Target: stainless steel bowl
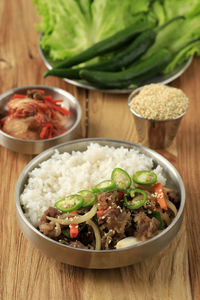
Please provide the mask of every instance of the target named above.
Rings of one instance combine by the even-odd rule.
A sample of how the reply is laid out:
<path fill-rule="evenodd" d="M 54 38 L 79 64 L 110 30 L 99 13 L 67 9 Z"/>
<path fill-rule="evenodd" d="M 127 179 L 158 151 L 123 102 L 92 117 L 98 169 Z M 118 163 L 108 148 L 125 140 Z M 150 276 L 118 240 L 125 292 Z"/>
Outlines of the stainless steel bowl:
<path fill-rule="evenodd" d="M 138 143 L 144 146 L 149 147 L 152 149 L 164 149 L 170 146 L 175 138 L 183 117 L 187 111 L 186 111 L 177 117 L 173 119 L 160 120 L 156 120 L 148 119 L 138 114 L 134 110 L 131 106 L 131 102 L 134 97 L 140 92 L 140 90 L 136 90 L 129 95 L 128 100 L 128 104 L 130 111 L 132 114 L 135 125 L 137 132 Z"/>
<path fill-rule="evenodd" d="M 152 150 L 129 142 L 110 139 L 95 138 L 91 139 L 81 139 L 65 143 L 47 150 L 36 157 L 28 164 L 22 172 L 18 180 L 15 191 L 17 219 L 20 227 L 25 237 L 37 248 L 49 256 L 52 257 L 61 262 L 76 266 L 87 268 L 103 269 L 110 268 L 115 268 L 130 265 L 142 261 L 148 257 L 156 254 L 170 243 L 177 233 L 182 222 L 184 206 L 185 204 L 185 190 L 183 182 L 180 175 L 170 162 L 160 155 Z M 112 146 L 116 148 L 120 147 L 124 147 L 129 149 L 133 148 L 138 150 L 153 159 L 154 163 L 162 166 L 167 180 L 167 185 L 170 187 L 174 187 L 179 193 L 181 201 L 179 210 L 177 215 L 170 225 L 162 232 L 150 240 L 123 249 L 107 250 L 92 250 L 78 249 L 65 245 L 59 243 L 45 236 L 36 229 L 26 218 L 20 204 L 20 194 L 22 193 L 28 178 L 28 173 L 36 167 L 42 162 L 50 158 L 56 148 L 61 152 L 84 151 L 91 142 L 95 142 L 104 145 Z"/>
<path fill-rule="evenodd" d="M 16 88 L 6 92 L 0 96 L 0 112 L 3 112 L 6 108 L 6 106 L 11 97 L 16 93 L 20 93 L 25 94 L 27 90 L 36 89 L 40 89 L 44 90 L 47 94 L 52 96 L 55 99 L 63 99 L 62 106 L 70 109 L 70 116 L 66 125 L 66 132 L 56 137 L 50 139 L 40 140 L 25 140 L 13 137 L 0 130 L 0 145 L 1 145 L 11 150 L 27 154 L 37 154 L 51 147 L 65 142 L 76 138 L 80 138 L 81 122 L 82 111 L 78 101 L 69 93 L 59 88 L 47 86 L 39 85 L 34 85 L 30 86 L 27 86 Z"/>

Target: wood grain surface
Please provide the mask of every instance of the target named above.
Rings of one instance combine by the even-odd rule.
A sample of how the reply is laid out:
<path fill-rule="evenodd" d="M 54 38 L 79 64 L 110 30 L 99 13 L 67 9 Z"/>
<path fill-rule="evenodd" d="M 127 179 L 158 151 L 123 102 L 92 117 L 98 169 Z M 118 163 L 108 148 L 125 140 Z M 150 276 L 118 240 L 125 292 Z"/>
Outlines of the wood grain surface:
<path fill-rule="evenodd" d="M 190 99 L 190 109 L 183 119 L 176 139 L 171 148 L 159 152 L 167 158 L 176 166 L 183 178 L 185 184 L 187 197 L 184 221 L 178 234 L 168 247 L 157 255 L 139 264 L 123 268 L 110 270 L 90 270 L 82 269 L 60 263 L 38 251 L 25 239 L 20 230 L 16 220 L 14 191 L 18 176 L 27 163 L 32 159 L 32 155 L 25 155 L 0 147 L 0 180 L 1 184 L 0 195 L 0 225 L 1 229 L 0 248 L 0 300 L 31 300 L 56 299 L 83 300 L 118 299 L 122 300 L 165 299 L 181 300 L 200 299 L 200 240 L 199 236 L 200 220 L 199 216 L 200 210 L 200 186 L 199 181 L 200 167 L 199 163 L 200 155 L 200 124 L 199 120 L 200 112 L 200 60 L 196 57 L 188 70 L 178 79 L 171 84 L 182 89 Z M 38 52 L 38 33 L 35 26 L 39 20 L 32 1 L 22 0 L 15 1 L 7 0 L 0 0 L 0 94 L 15 87 L 36 84 L 44 84 L 62 88 L 73 94 L 79 101 L 83 111 L 82 124 L 82 137 L 107 137 L 137 142 L 137 137 L 133 121 L 127 105 L 127 95 L 115 95 L 93 91 L 88 91 L 71 85 L 58 78 L 50 77 L 46 79 L 41 78 L 45 68 Z"/>

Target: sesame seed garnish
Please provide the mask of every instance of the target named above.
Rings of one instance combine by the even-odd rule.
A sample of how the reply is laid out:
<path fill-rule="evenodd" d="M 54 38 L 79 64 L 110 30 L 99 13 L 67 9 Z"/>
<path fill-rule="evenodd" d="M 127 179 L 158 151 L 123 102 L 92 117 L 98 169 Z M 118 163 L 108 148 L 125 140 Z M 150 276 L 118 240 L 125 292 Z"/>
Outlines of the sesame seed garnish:
<path fill-rule="evenodd" d="M 164 193 L 162 192 L 158 193 L 156 192 L 150 195 L 155 198 L 163 198 L 164 197 Z"/>

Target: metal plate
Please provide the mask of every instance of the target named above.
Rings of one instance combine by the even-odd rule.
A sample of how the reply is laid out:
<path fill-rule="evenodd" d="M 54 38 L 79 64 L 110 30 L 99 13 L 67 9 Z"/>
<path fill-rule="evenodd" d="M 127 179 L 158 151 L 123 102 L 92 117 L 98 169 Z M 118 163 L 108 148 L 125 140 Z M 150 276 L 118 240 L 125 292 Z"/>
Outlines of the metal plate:
<path fill-rule="evenodd" d="M 187 62 L 177 68 L 172 72 L 169 74 L 161 76 L 154 77 L 150 80 L 146 81 L 143 85 L 145 84 L 154 83 L 161 83 L 166 84 L 171 82 L 183 74 L 190 65 L 192 61 L 193 57 L 190 57 Z M 132 92 L 141 88 L 141 87 L 136 88 L 122 89 L 100 89 L 90 84 L 83 80 L 73 80 L 65 78 L 64 77 L 64 81 L 73 85 L 90 90 L 100 91 L 103 92 L 119 94 L 128 94 Z M 43 51 L 40 45 L 41 36 L 40 36 L 38 45 L 39 49 L 39 53 L 44 63 L 48 69 L 52 69 L 53 63 L 53 62 Z"/>

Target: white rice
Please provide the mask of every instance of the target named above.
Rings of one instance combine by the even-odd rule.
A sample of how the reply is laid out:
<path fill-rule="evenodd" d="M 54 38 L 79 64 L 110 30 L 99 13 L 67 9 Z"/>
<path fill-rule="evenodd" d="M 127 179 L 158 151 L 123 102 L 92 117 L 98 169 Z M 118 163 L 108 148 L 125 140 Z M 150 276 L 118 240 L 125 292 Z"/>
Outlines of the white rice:
<path fill-rule="evenodd" d="M 70 154 L 66 152 L 64 153 L 55 152 L 51 158 L 43 162 L 36 168 L 30 172 L 28 182 L 23 192 L 20 197 L 20 201 L 25 211 L 26 216 L 34 226 L 37 226 L 41 217 L 46 209 L 50 206 L 54 206 L 55 202 L 69 194 L 75 193 L 84 189 L 89 189 L 98 183 L 103 180 L 110 179 L 111 173 L 114 168 L 119 167 L 127 171 L 131 177 L 137 170 L 151 170 L 153 167 L 153 160 L 136 150 L 132 149 L 129 150 L 123 147 L 117 148 L 105 146 L 101 146 L 96 143 L 91 143 L 85 152 L 74 151 Z M 162 174 L 162 168 L 158 165 L 154 171 L 158 177 L 158 181 L 165 185 L 166 180 Z"/>

